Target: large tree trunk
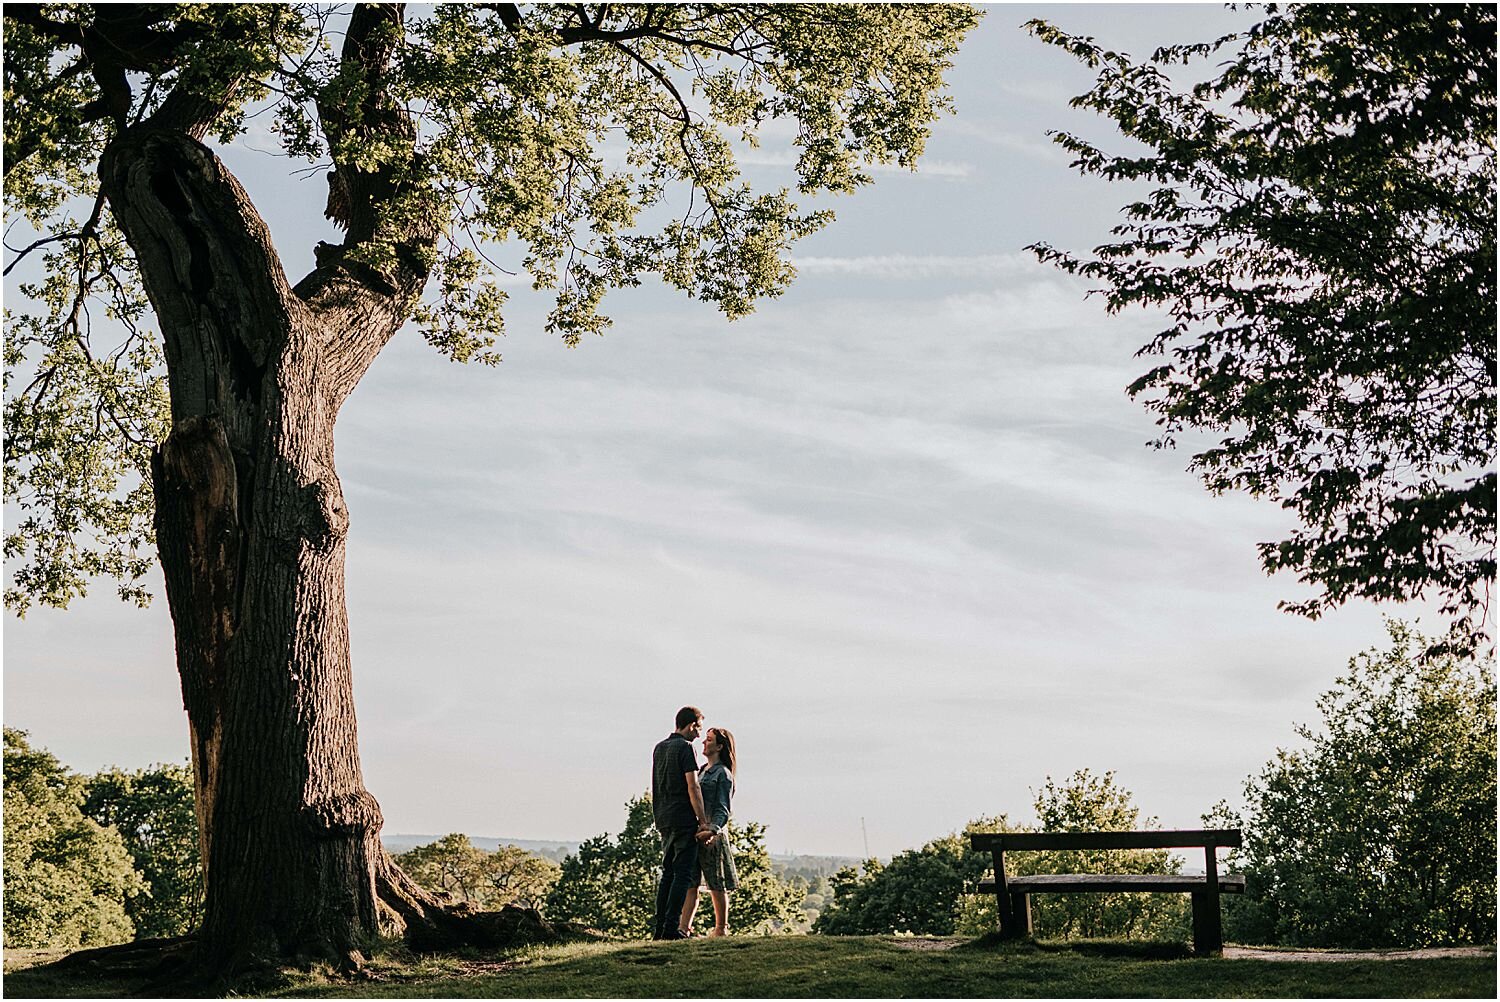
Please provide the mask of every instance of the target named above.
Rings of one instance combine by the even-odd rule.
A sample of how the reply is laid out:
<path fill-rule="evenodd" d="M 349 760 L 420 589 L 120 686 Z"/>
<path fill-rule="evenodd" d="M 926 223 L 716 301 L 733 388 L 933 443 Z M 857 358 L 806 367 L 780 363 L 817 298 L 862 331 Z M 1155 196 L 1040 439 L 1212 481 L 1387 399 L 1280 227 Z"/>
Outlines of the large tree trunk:
<path fill-rule="evenodd" d="M 130 241 L 163 332 L 174 423 L 154 462 L 158 538 L 190 731 L 206 874 L 206 912 L 199 957 L 214 971 L 314 956 L 353 965 L 382 925 L 404 929 L 422 946 L 496 938 L 411 882 L 396 868 L 380 845 L 381 810 L 363 784 L 358 757 L 343 574 L 348 517 L 334 465 L 334 425 L 339 406 L 402 321 L 417 275 L 370 274 L 343 264 L 337 248 L 325 248 L 326 263 L 293 290 L 284 277 L 267 230 L 236 180 L 207 148 L 180 132 L 139 126 L 118 137 L 101 162 L 101 179 L 114 214 Z"/>
<path fill-rule="evenodd" d="M 379 807 L 363 786 L 358 757 L 344 598 L 344 540 L 349 523 L 333 465 L 332 417 L 318 379 L 319 357 L 302 331 L 293 331 L 267 367 L 253 439 L 243 451 L 233 448 L 223 421 L 213 414 L 183 418 L 163 444 L 155 467 L 158 538 L 178 640 L 179 664 L 192 735 L 209 875 L 204 942 L 270 958 L 302 950 L 348 957 L 376 931 L 376 874 L 382 862 Z"/>

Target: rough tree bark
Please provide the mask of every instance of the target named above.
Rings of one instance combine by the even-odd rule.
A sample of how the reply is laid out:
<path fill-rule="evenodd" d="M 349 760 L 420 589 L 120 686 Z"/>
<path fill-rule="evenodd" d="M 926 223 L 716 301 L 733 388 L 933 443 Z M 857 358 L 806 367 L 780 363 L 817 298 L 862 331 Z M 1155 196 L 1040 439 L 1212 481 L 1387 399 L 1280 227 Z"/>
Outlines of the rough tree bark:
<path fill-rule="evenodd" d="M 345 260 L 346 251 L 390 224 L 381 211 L 400 183 L 385 175 L 340 168 L 331 181 L 330 213 L 347 229 L 344 245 L 319 247 L 319 267 L 294 288 L 288 283 L 266 227 L 241 185 L 200 140 L 215 111 L 211 103 L 169 100 L 156 115 L 119 133 L 100 159 L 100 184 L 135 256 L 165 342 L 173 428 L 153 459 L 156 528 L 190 732 L 206 882 L 206 909 L 198 960 L 216 972 L 316 956 L 355 966 L 377 930 L 403 929 L 419 947 L 497 940 L 517 919 L 478 921 L 429 894 L 400 872 L 380 845 L 380 807 L 364 786 L 358 756 L 343 573 L 349 519 L 334 464 L 334 425 L 340 406 L 402 322 L 426 278 L 424 253 L 437 234 L 419 220 L 396 233 L 397 261 L 383 270 Z M 390 55 L 379 24 L 402 15 L 395 5 L 359 8 L 351 21 L 344 53 L 374 75 Z M 372 90 L 365 113 L 355 122 L 325 120 L 325 127 L 375 129 L 410 137 L 410 126 Z"/>

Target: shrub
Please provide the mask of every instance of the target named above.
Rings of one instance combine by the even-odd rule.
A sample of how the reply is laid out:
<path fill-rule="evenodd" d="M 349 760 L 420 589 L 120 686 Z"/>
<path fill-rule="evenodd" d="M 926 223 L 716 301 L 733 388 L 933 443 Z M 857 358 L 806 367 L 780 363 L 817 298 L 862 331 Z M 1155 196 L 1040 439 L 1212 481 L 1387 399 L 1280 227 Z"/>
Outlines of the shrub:
<path fill-rule="evenodd" d="M 60 948 L 106 945 L 130 940 L 135 930 L 126 912 L 126 901 L 146 891 L 146 884 L 132 866 L 130 856 L 118 831 L 103 827 L 81 813 L 82 781 L 45 750 L 30 748 L 25 731 L 4 728 L 4 943 L 5 947 Z"/>
<path fill-rule="evenodd" d="M 1390 622 L 1391 649 L 1362 652 L 1350 661 L 1347 673 L 1317 701 L 1323 727 L 1297 727 L 1306 747 L 1280 751 L 1245 787 L 1246 806 L 1242 815 L 1221 804 L 1210 821 L 1245 828 L 1245 846 L 1231 860 L 1248 875 L 1244 900 L 1227 899 L 1226 932 L 1239 941 L 1308 946 L 1415 947 L 1496 941 L 1496 688 L 1488 662 L 1448 655 L 1423 656 L 1433 644 L 1402 623 Z"/>

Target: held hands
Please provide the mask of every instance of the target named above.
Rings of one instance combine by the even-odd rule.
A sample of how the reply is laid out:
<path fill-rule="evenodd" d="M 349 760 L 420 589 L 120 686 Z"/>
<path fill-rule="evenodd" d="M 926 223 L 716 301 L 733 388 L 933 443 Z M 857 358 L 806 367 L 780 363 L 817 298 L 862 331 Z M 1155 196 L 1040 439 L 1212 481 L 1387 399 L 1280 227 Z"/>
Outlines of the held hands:
<path fill-rule="evenodd" d="M 702 827 L 695 836 L 700 845 L 706 846 L 712 843 L 717 837 L 717 831 L 711 827 Z"/>

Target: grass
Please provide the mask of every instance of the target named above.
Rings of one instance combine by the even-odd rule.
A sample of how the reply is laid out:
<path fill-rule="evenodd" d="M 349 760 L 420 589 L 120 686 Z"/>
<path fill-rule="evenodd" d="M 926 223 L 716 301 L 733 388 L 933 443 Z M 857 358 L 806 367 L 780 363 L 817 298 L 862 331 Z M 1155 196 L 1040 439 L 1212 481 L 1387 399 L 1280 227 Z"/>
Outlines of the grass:
<path fill-rule="evenodd" d="M 1194 958 L 1180 945 L 1107 942 L 1016 944 L 919 938 L 798 936 L 695 941 L 686 943 L 588 943 L 495 953 L 415 958 L 395 952 L 374 959 L 360 979 L 347 980 L 316 973 L 294 973 L 265 997 L 306 998 L 415 998 L 930 997 L 1496 997 L 1495 955 L 1446 959 L 1303 962 Z M 7 952 L 4 992 L 7 997 L 119 997 L 141 986 L 51 970 L 48 955 L 30 957 Z"/>

